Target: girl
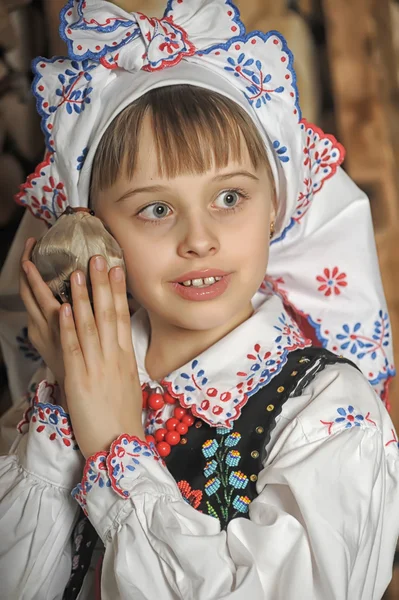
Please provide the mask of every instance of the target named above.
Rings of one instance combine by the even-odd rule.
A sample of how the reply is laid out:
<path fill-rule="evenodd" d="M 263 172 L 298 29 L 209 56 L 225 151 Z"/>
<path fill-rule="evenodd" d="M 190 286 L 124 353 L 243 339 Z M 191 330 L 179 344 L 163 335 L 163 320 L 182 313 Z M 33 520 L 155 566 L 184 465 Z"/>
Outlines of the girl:
<path fill-rule="evenodd" d="M 392 423 L 379 395 L 386 399 L 386 383 L 393 373 L 388 320 L 377 269 L 367 202 L 338 166 L 343 158 L 342 146 L 300 117 L 291 53 L 278 32 L 246 34 L 231 0 L 173 0 L 160 21 L 114 7 L 108 2 L 71 0 L 62 13 L 61 31 L 68 43 L 70 59 L 37 60 L 34 87 L 48 145 L 48 156 L 23 187 L 18 200 L 51 226 L 67 206 L 91 208 L 105 222 L 125 252 L 127 283 L 115 267 L 108 274 L 101 255 L 89 262 L 95 307 L 92 312 L 82 272 L 72 275 L 73 314 L 68 303 L 60 307 L 29 260 L 32 238 L 23 252 L 21 294 L 29 316 L 29 336 L 48 367 L 31 381 L 32 399 L 18 427 L 18 437 L 1 463 L 0 552 L 1 598 L 49 598 L 242 599 L 380 599 L 390 580 L 393 555 L 399 529 L 398 442 Z M 126 296 L 126 284 L 140 307 L 130 319 Z"/>

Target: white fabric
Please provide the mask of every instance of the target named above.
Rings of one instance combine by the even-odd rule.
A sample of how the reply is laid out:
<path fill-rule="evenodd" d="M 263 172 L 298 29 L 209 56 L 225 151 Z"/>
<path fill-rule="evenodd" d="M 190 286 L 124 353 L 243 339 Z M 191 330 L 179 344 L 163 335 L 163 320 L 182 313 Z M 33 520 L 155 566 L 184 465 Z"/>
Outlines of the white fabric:
<path fill-rule="evenodd" d="M 129 13 L 105 0 L 69 0 L 61 15 L 60 31 L 68 46 L 69 58 L 37 59 L 34 66 L 35 79 L 33 85 L 48 151 L 45 159 L 22 187 L 16 199 L 47 225 L 53 224 L 67 206 L 87 206 L 92 163 L 100 139 L 113 118 L 130 103 L 152 88 L 183 83 L 204 87 L 227 96 L 246 110 L 256 125 L 265 143 L 278 192 L 278 212 L 275 238 L 272 242 L 267 276 L 262 287 L 279 295 L 292 310 L 296 320 L 314 342 L 355 361 L 383 400 L 387 403 L 387 385 L 394 373 L 390 324 L 379 272 L 368 200 L 339 167 L 344 157 L 344 149 L 336 140 L 301 117 L 292 55 L 283 37 L 276 31 L 246 33 L 237 9 L 230 0 L 169 0 L 163 20 L 151 19 L 140 13 Z M 27 382 L 34 371 L 36 357 L 26 339 L 26 312 L 15 309 L 9 299 L 16 287 L 23 240 L 37 234 L 25 218 L 0 279 L 0 340 L 8 369 L 13 401 L 17 400 L 23 382 Z"/>
<path fill-rule="evenodd" d="M 349 365 L 340 364 L 328 367 L 316 376 L 299 397 L 292 396 L 285 404 L 267 447 L 268 455 L 257 483 L 259 495 L 249 507 L 250 520 L 238 518 L 230 522 L 226 532 L 220 532 L 217 519 L 198 512 L 183 500 L 172 476 L 160 463 L 143 456 L 137 469 L 126 477 L 125 488 L 129 490 L 130 499 L 122 499 L 109 487 L 93 486 L 86 496 L 86 509 L 105 546 L 102 582 L 102 600 L 149 599 L 218 600 L 222 598 L 265 600 L 380 600 L 391 578 L 393 555 L 399 531 L 399 454 L 398 439 L 387 411 L 361 373 Z M 84 464 L 73 444 L 64 445 L 70 434 L 50 440 L 49 434 L 55 431 L 55 425 L 39 430 L 31 415 L 22 424 L 11 454 L 0 459 L 0 598 L 24 600 L 60 600 L 69 577 L 71 566 L 70 536 L 79 506 L 69 495 L 81 476 Z M 253 316 L 229 335 L 232 365 L 259 339 L 259 319 L 274 327 L 276 297 L 259 303 Z M 135 341 L 141 384 L 147 379 L 139 348 L 145 348 L 148 334 L 141 314 L 132 317 L 132 334 Z M 78 600 L 94 600 L 94 572 L 100 549 L 98 548 Z M 57 401 L 56 388 L 43 381 L 39 387 L 39 399 L 45 408 L 50 400 Z M 364 416 L 358 427 L 348 426 L 349 420 L 334 421 L 350 406 L 354 407 L 353 414 Z M 215 355 L 215 345 L 202 355 L 205 362 Z M 264 343 L 272 350 L 278 342 L 269 339 Z"/>

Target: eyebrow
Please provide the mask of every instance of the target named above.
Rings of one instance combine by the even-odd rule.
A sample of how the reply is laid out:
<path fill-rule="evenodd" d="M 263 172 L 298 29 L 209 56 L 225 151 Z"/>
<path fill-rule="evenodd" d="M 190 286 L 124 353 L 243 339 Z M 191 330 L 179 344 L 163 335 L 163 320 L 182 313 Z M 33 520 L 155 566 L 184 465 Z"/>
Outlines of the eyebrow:
<path fill-rule="evenodd" d="M 114 203 L 118 203 L 140 193 L 158 193 L 166 191 L 169 189 L 167 186 L 155 185 L 153 186 L 147 186 L 133 189 L 128 191 Z M 211 181 L 216 182 L 224 181 L 231 178 L 235 177 L 242 176 L 249 178 L 255 181 L 259 181 L 259 178 L 254 175 L 248 171 L 242 170 L 244 171 L 237 171 L 215 176 Z"/>

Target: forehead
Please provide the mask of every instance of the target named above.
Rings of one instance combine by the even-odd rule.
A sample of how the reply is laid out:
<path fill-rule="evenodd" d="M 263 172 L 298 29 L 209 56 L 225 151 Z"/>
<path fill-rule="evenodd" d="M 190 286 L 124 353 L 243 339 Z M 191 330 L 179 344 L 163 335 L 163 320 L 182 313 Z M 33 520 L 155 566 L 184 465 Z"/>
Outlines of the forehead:
<path fill-rule="evenodd" d="M 171 180 L 180 177 L 196 175 L 205 175 L 209 173 L 217 173 L 233 167 L 243 167 L 249 170 L 256 170 L 250 155 L 244 136 L 240 131 L 238 139 L 228 136 L 217 144 L 204 143 L 199 137 L 193 140 L 184 139 L 185 143 L 194 146 L 192 149 L 197 156 L 193 158 L 192 153 L 180 151 L 179 170 L 172 169 L 168 159 L 174 152 L 179 154 L 179 150 L 184 144 L 180 143 L 182 132 L 177 129 L 173 136 L 175 144 L 167 143 L 163 145 L 157 134 L 152 116 L 148 111 L 142 122 L 138 138 L 137 151 L 133 175 L 135 180 L 141 178 L 148 180 L 163 179 Z M 129 157 L 128 154 L 125 158 L 125 172 L 128 171 Z M 223 157 L 217 148 L 223 143 Z"/>

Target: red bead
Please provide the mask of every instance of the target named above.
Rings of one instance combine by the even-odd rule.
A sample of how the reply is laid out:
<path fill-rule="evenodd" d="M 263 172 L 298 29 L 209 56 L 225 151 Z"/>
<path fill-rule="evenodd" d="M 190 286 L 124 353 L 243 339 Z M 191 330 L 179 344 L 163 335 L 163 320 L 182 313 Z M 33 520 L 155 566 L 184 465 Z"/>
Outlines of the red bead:
<path fill-rule="evenodd" d="M 149 398 L 148 401 L 148 406 L 153 410 L 158 410 L 163 408 L 165 404 L 164 400 L 162 395 L 158 393 L 152 393 Z"/>
<path fill-rule="evenodd" d="M 160 442 L 164 441 L 165 436 L 167 432 L 168 431 L 164 428 L 161 428 L 156 431 L 155 431 L 154 435 L 156 442 Z"/>
<path fill-rule="evenodd" d="M 179 420 L 175 418 L 171 418 L 167 420 L 165 426 L 166 424 L 166 429 L 169 431 L 171 431 L 175 429 L 179 422 Z"/>
<path fill-rule="evenodd" d="M 181 422 L 185 424 L 189 427 L 193 425 L 195 421 L 194 417 L 192 415 L 186 414 L 181 420 Z"/>
<path fill-rule="evenodd" d="M 165 457 L 169 455 L 171 451 L 171 445 L 165 442 L 161 442 L 156 445 L 156 446 L 158 453 L 161 457 Z"/>
<path fill-rule="evenodd" d="M 176 407 L 174 410 L 174 417 L 178 419 L 179 420 L 181 420 L 184 415 L 187 414 L 187 410 L 181 407 Z"/>
<path fill-rule="evenodd" d="M 149 392 L 147 391 L 143 391 L 142 394 L 142 399 L 143 399 L 142 403 L 143 409 L 146 409 L 148 405 Z"/>
<path fill-rule="evenodd" d="M 150 435 L 146 435 L 146 442 L 149 444 L 154 443 L 155 445 L 155 441 L 156 441 L 154 436 Z"/>
<path fill-rule="evenodd" d="M 170 431 L 166 434 L 165 439 L 165 441 L 172 446 L 173 446 L 177 445 L 180 441 L 181 437 L 179 433 L 176 431 Z"/>
<path fill-rule="evenodd" d="M 176 403 L 176 399 L 172 397 L 169 393 L 165 391 L 163 396 L 164 398 L 165 403 L 171 404 L 175 404 Z"/>
<path fill-rule="evenodd" d="M 176 426 L 176 430 L 179 434 L 184 435 L 188 432 L 188 428 L 187 424 L 183 423 L 180 423 Z"/>

